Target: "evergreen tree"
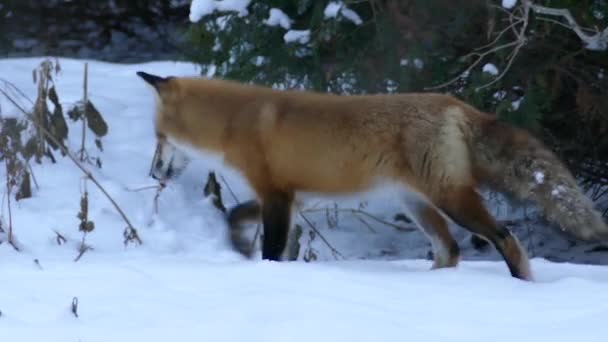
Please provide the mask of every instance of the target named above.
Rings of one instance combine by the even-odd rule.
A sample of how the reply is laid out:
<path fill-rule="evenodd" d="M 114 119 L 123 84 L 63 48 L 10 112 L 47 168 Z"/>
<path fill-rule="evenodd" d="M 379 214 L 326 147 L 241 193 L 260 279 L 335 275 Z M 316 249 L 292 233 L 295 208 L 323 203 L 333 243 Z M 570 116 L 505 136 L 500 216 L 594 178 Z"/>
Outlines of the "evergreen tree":
<path fill-rule="evenodd" d="M 369 0 L 365 1 L 293 0 L 255 0 L 248 2 L 245 12 L 219 8 L 195 20 L 188 33 L 191 46 L 187 57 L 203 65 L 203 72 L 219 77 L 287 88 L 304 88 L 337 93 L 377 93 L 433 90 L 452 93 L 482 110 L 498 114 L 501 119 L 530 130 L 552 146 L 589 185 L 608 186 L 608 50 L 586 46 L 564 17 L 525 11 L 524 3 L 568 9 L 580 28 L 595 27 L 601 30 L 608 27 L 608 2 L 604 0 L 575 0 L 517 1 L 514 8 L 503 8 L 500 0 Z M 589 37 L 596 32 L 582 29 Z"/>

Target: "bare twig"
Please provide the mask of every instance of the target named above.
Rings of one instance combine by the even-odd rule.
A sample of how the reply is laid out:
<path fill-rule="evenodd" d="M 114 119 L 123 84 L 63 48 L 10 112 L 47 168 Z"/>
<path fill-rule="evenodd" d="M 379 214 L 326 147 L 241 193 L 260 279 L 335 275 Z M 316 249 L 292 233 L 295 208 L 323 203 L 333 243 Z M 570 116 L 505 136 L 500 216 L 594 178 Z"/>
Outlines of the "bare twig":
<path fill-rule="evenodd" d="M 368 212 L 361 209 L 347 208 L 337 208 L 336 211 L 341 212 L 348 213 L 352 214 L 356 216 L 357 214 L 365 216 L 377 222 L 382 224 L 396 229 L 400 231 L 407 232 L 416 231 L 418 228 L 411 228 L 392 223 L 376 216 Z M 310 209 L 303 209 L 302 212 L 307 213 L 322 212 L 326 210 L 322 208 L 312 208 Z"/>
<path fill-rule="evenodd" d="M 125 232 L 125 246 L 128 242 L 135 241 L 140 244 L 143 244 L 136 230 L 122 209 L 106 190 L 92 174 L 92 173 L 81 164 L 63 144 L 62 144 L 39 122 L 28 112 L 11 98 L 4 90 L 0 89 L 0 92 L 19 110 L 43 132 L 47 137 L 49 139 L 59 146 L 62 151 L 84 174 L 88 179 L 92 181 L 95 185 L 111 203 L 127 225 Z"/>
<path fill-rule="evenodd" d="M 512 65 L 520 50 L 526 42 L 527 38 L 525 35 L 527 29 L 528 23 L 529 13 L 529 9 L 526 5 L 523 9 L 523 18 L 521 28 L 517 33 L 517 38 L 514 50 L 513 50 L 508 58 L 508 61 L 506 66 L 498 76 L 491 81 L 481 86 L 476 87 L 476 91 L 486 88 L 502 79 L 510 69 Z"/>
<path fill-rule="evenodd" d="M 155 213 L 158 214 L 159 210 L 159 200 L 162 190 L 166 187 L 166 183 L 163 181 L 159 181 L 159 184 L 156 193 L 154 197 L 154 203 Z"/>
<path fill-rule="evenodd" d="M 39 186 L 35 176 L 32 168 L 31 165 L 28 160 L 25 160 L 25 165 L 27 168 L 33 181 L 36 188 L 37 189 L 39 189 Z"/>
<path fill-rule="evenodd" d="M 159 211 L 159 204 L 158 204 L 161 192 L 166 187 L 166 183 L 163 181 L 159 181 L 157 185 L 144 186 L 139 188 L 128 188 L 125 190 L 132 192 L 138 192 L 148 190 L 156 190 L 156 192 L 154 198 L 154 210 L 157 215 Z"/>
<path fill-rule="evenodd" d="M 153 185 L 145 186 L 137 188 L 126 188 L 127 191 L 132 192 L 138 192 L 148 190 L 157 190 L 162 187 L 161 184 L 156 184 L 158 185 Z"/>
<path fill-rule="evenodd" d="M 446 87 L 454 83 L 469 73 L 474 68 L 487 56 L 498 51 L 518 45 L 520 43 L 517 41 L 513 41 L 492 48 L 486 51 L 482 52 L 473 52 L 463 57 L 464 60 L 470 57 L 476 57 L 475 61 L 471 64 L 462 72 L 456 77 L 448 81 L 435 86 L 424 88 L 427 90 L 434 90 Z"/>
<path fill-rule="evenodd" d="M 539 17 L 537 19 L 550 22 L 567 28 L 573 30 L 585 45 L 586 49 L 590 50 L 603 51 L 608 49 L 608 26 L 601 32 L 597 31 L 593 36 L 584 32 L 589 31 L 578 24 L 568 9 L 559 9 L 542 6 L 536 4 L 530 0 L 523 0 L 521 5 L 511 12 L 499 7 L 498 7 L 509 15 L 510 24 L 498 34 L 490 43 L 475 49 L 473 52 L 461 58 L 466 59 L 475 56 L 475 60 L 462 72 L 457 76 L 445 82 L 438 85 L 424 88 L 427 90 L 434 90 L 446 87 L 453 84 L 467 75 L 487 56 L 508 48 L 513 48 L 507 59 L 507 63 L 501 72 L 493 80 L 475 88 L 476 91 L 486 88 L 500 81 L 507 73 L 510 69 L 522 48 L 528 40 L 526 33 L 529 24 L 531 11 L 537 14 L 541 14 L 565 18 L 568 24 L 566 24 L 554 19 Z M 515 36 L 515 40 L 501 45 L 496 45 L 503 36 L 510 29 Z"/>
<path fill-rule="evenodd" d="M 61 245 L 67 242 L 67 239 L 60 233 L 56 230 L 54 230 L 54 231 L 56 235 L 56 241 L 58 245 Z"/>
<path fill-rule="evenodd" d="M 83 235 L 81 243 L 78 250 L 79 252 L 74 261 L 75 262 L 79 261 L 86 252 L 90 250 L 93 250 L 93 248 L 85 243 L 85 235 Z"/>
<path fill-rule="evenodd" d="M 514 27 L 519 24 L 523 22 L 523 19 L 518 19 L 512 23 L 504 29 L 498 33 L 494 40 L 493 40 L 489 43 L 480 47 L 476 48 L 475 51 L 480 51 L 487 48 L 494 46 L 506 32 Z"/>
<path fill-rule="evenodd" d="M 231 187 L 224 177 L 221 174 L 220 177 L 221 181 L 225 184 L 229 192 L 237 204 L 239 204 L 240 203 L 237 197 L 233 191 Z"/>
<path fill-rule="evenodd" d="M 32 106 L 34 105 L 34 102 L 22 91 L 13 83 L 9 81 L 4 79 L 0 79 L 1 82 L 4 83 L 5 87 L 10 90 L 14 92 L 21 97 L 29 101 Z"/>
<path fill-rule="evenodd" d="M 608 26 L 602 31 L 597 31 L 595 34 L 591 35 L 584 32 L 585 29 L 580 26 L 571 14 L 570 10 L 566 9 L 551 8 L 535 4 L 535 3 L 529 0 L 523 0 L 523 7 L 531 9 L 535 12 L 533 13 L 560 17 L 564 18 L 568 23 L 567 27 L 573 31 L 585 45 L 585 48 L 589 50 L 600 51 L 608 50 Z"/>
<path fill-rule="evenodd" d="M 262 226 L 262 225 L 258 223 L 256 226 L 256 230 L 250 246 L 250 250 L 253 250 L 254 247 L 261 234 Z"/>
<path fill-rule="evenodd" d="M 338 259 L 337 255 L 343 259 L 344 259 L 344 256 L 335 248 L 331 245 L 327 239 L 323 236 L 312 222 L 304 215 L 300 209 L 298 209 L 298 212 L 300 216 L 307 224 L 321 239 L 328 247 L 331 250 L 332 254 L 336 260 Z"/>
<path fill-rule="evenodd" d="M 8 160 L 6 163 L 6 189 L 7 193 L 6 196 L 7 200 L 8 220 L 8 242 L 16 251 L 20 251 L 18 247 L 14 241 L 13 230 L 12 218 L 11 197 L 11 193 L 12 185 L 10 181 L 10 174 L 8 164 Z"/>
<path fill-rule="evenodd" d="M 84 80 L 83 84 L 84 94 L 83 99 L 84 103 L 83 114 L 81 119 L 82 121 L 82 133 L 81 140 L 80 159 L 81 163 L 85 161 L 85 148 L 86 126 L 87 115 L 88 93 L 88 63 L 85 62 L 84 69 Z"/>
<path fill-rule="evenodd" d="M 362 223 L 373 233 L 377 233 L 369 223 L 365 220 L 357 215 L 353 215 Z"/>

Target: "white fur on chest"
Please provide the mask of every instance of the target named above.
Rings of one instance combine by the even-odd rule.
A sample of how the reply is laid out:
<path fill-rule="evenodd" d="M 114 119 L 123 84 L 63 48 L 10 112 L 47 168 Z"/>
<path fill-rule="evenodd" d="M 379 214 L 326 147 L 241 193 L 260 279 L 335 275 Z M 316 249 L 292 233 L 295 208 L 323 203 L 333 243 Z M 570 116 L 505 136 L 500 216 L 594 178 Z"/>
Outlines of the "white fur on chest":
<path fill-rule="evenodd" d="M 187 159 L 197 160 L 201 160 L 205 162 L 211 168 L 222 168 L 226 167 L 223 153 L 219 152 L 202 149 L 194 146 L 186 142 L 176 139 L 172 137 L 167 137 L 167 141 L 174 146 L 177 151 L 187 157 Z"/>

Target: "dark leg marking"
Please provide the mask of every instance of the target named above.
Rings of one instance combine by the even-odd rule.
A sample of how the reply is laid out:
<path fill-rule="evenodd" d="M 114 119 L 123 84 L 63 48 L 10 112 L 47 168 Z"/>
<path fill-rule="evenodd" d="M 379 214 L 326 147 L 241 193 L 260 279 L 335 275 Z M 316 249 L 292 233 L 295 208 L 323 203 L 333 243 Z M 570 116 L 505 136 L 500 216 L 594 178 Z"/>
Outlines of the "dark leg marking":
<path fill-rule="evenodd" d="M 478 194 L 473 189 L 462 189 L 460 195 L 452 198 L 447 197 L 443 202 L 442 208 L 447 215 L 455 222 L 462 227 L 477 235 L 482 236 L 491 242 L 503 257 L 507 265 L 512 276 L 520 279 L 529 280 L 531 276 L 528 263 L 527 256 L 514 235 L 506 228 L 498 225 L 485 208 Z"/>
<path fill-rule="evenodd" d="M 263 201 L 262 210 L 262 217 L 264 229 L 263 245 L 262 250 L 262 259 L 269 260 L 279 261 L 287 243 L 290 221 L 292 198 L 289 194 L 279 192 L 266 196 Z"/>

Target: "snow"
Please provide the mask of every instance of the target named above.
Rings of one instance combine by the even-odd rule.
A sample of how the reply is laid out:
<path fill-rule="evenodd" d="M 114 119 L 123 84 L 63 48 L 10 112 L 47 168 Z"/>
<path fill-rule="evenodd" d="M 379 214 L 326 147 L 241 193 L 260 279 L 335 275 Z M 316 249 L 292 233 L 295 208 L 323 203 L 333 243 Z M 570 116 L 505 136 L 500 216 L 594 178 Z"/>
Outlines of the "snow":
<path fill-rule="evenodd" d="M 507 95 L 507 92 L 504 90 L 499 90 L 493 94 L 493 98 L 497 100 L 501 101 L 505 99 Z"/>
<path fill-rule="evenodd" d="M 606 334 L 604 319 L 608 314 L 608 266 L 556 263 L 537 257 L 531 260 L 536 282 L 524 282 L 511 278 L 498 253 L 473 251 L 462 229 L 454 230 L 464 258 L 458 268 L 429 271 L 432 262 L 426 258 L 430 246 L 421 232 L 405 232 L 374 224 L 372 230 L 355 217 L 325 210 L 334 200 L 309 199 L 301 209 L 344 257 L 336 260 L 318 237 L 310 241 L 308 226 L 299 218 L 294 220 L 303 227 L 302 248 L 317 254 L 316 262 L 302 262 L 302 250 L 297 261 L 280 263 L 245 259 L 230 249 L 224 217 L 201 195 L 206 173 L 213 168 L 242 202 L 253 194 L 240 175 L 229 168 L 217 167 L 211 159 L 192 160 L 181 176 L 169 184 L 160 195 L 158 214 L 154 209 L 154 191 L 132 191 L 156 183 L 147 175 L 154 152 L 153 114 L 155 102 L 152 89 L 134 74 L 139 70 L 160 75 L 199 75 L 199 68 L 187 63 L 165 62 L 125 65 L 89 61 L 90 98 L 109 123 L 109 134 L 103 138 L 104 152 L 96 152 L 92 139 L 86 140 L 90 153 L 100 156 L 104 167 L 87 166 L 133 221 L 144 244 L 123 246 L 124 223 L 107 200 L 92 184 L 88 184 L 90 216 L 97 228 L 85 238 L 92 247 L 78 262 L 73 262 L 82 235 L 77 230 L 77 213 L 82 184 L 81 172 L 66 159 L 57 155 L 57 163 L 31 164 L 40 188 L 34 190 L 34 198 L 13 202 L 14 233 L 22 251 L 17 253 L 5 243 L 0 244 L 0 341 L 19 342 L 171 341 L 176 340 L 242 341 L 246 340 L 341 341 L 403 340 L 422 341 L 604 341 Z M 583 254 L 588 247 L 544 235 L 542 226 L 535 226 L 534 237 L 522 240 L 532 256 L 556 253 L 565 261 L 591 260 L 598 264 L 608 264 L 602 253 Z M 82 97 L 82 60 L 60 59 L 62 71 L 56 78 L 58 97 L 66 109 Z M 30 74 L 42 59 L 0 59 L 0 77 L 11 81 L 32 98 L 37 91 Z M 388 221 L 400 206 L 382 189 L 366 197 L 339 199 L 339 208 L 357 207 Z M 80 142 L 79 125 L 70 123 L 69 149 L 77 150 Z M 223 185 L 223 197 L 227 207 L 237 203 Z M 2 114 L 15 111 L 5 99 L 0 97 Z M 69 310 L 74 296 L 78 299 L 78 319 Z M 54 230 L 67 237 L 67 244 L 57 245 Z M 0 166 L 0 180 L 6 175 Z M 338 222 L 332 229 L 328 221 Z"/>
<path fill-rule="evenodd" d="M 509 9 L 513 8 L 516 5 L 517 1 L 518 0 L 502 0 L 502 7 Z"/>
<path fill-rule="evenodd" d="M 239 16 L 246 16 L 248 13 L 247 8 L 252 0 L 193 0 L 191 4 L 189 17 L 190 21 L 194 23 L 199 21 L 202 17 L 213 13 L 216 11 L 220 11 L 224 12 L 231 11 L 237 12 Z"/>
<path fill-rule="evenodd" d="M 544 173 L 541 171 L 535 171 L 534 174 L 534 178 L 537 184 L 543 184 L 545 177 Z"/>
<path fill-rule="evenodd" d="M 424 68 L 424 62 L 422 59 L 418 58 L 414 58 L 412 63 L 409 59 L 406 58 L 404 58 L 400 60 L 400 66 L 408 66 L 412 64 L 416 69 L 421 70 Z"/>
<path fill-rule="evenodd" d="M 551 192 L 552 196 L 557 197 L 562 193 L 565 192 L 565 187 L 561 185 L 557 185 Z"/>
<path fill-rule="evenodd" d="M 285 29 L 289 30 L 291 26 L 291 19 L 281 10 L 276 8 L 272 8 L 269 12 L 269 18 L 264 21 L 264 23 L 270 26 L 280 26 Z"/>
<path fill-rule="evenodd" d="M 497 68 L 494 64 L 488 63 L 483 66 L 482 71 L 489 74 L 494 76 L 498 75 L 499 72 Z"/>
<path fill-rule="evenodd" d="M 310 30 L 290 30 L 285 33 L 284 38 L 285 42 L 288 43 L 296 42 L 301 44 L 305 44 L 309 42 L 310 38 Z"/>
<path fill-rule="evenodd" d="M 524 95 L 516 100 L 511 102 L 511 107 L 512 105 L 513 110 L 518 110 L 521 104 L 524 99 Z"/>
<path fill-rule="evenodd" d="M 542 262 L 533 263 L 543 274 L 543 280 L 533 285 L 505 278 L 501 269 L 488 263 L 468 265 L 456 270 L 429 271 L 427 262 L 367 262 L 363 261 L 335 263 L 213 262 L 193 257 L 154 259 L 91 259 L 82 263 L 42 262 L 42 270 L 25 262 L 0 262 L 3 270 L 0 274 L 3 289 L 0 293 L 3 315 L 0 319 L 0 333 L 3 341 L 20 342 L 43 340 L 47 342 L 79 341 L 173 341 L 177 340 L 234 341 L 350 341 L 401 340 L 424 341 L 565 341 L 603 341 L 605 334 L 603 319 L 608 313 L 608 270 L 600 267 L 577 268 Z M 70 313 L 72 297 L 78 297 L 78 319 Z"/>
<path fill-rule="evenodd" d="M 342 8 L 345 5 L 341 2 L 340 2 L 333 1 L 329 2 L 324 10 L 324 16 L 326 19 L 331 18 L 335 18 L 337 17 L 339 12 Z"/>
<path fill-rule="evenodd" d="M 352 22 L 357 25 L 361 25 L 362 24 L 362 20 L 356 12 L 346 7 L 343 7 L 341 11 L 342 15 L 346 18 Z"/>
<path fill-rule="evenodd" d="M 358 14 L 354 10 L 350 9 L 341 1 L 330 1 L 324 10 L 324 18 L 326 19 L 333 18 L 337 18 L 340 13 L 344 18 L 345 18 L 357 25 L 362 25 L 362 20 Z"/>

